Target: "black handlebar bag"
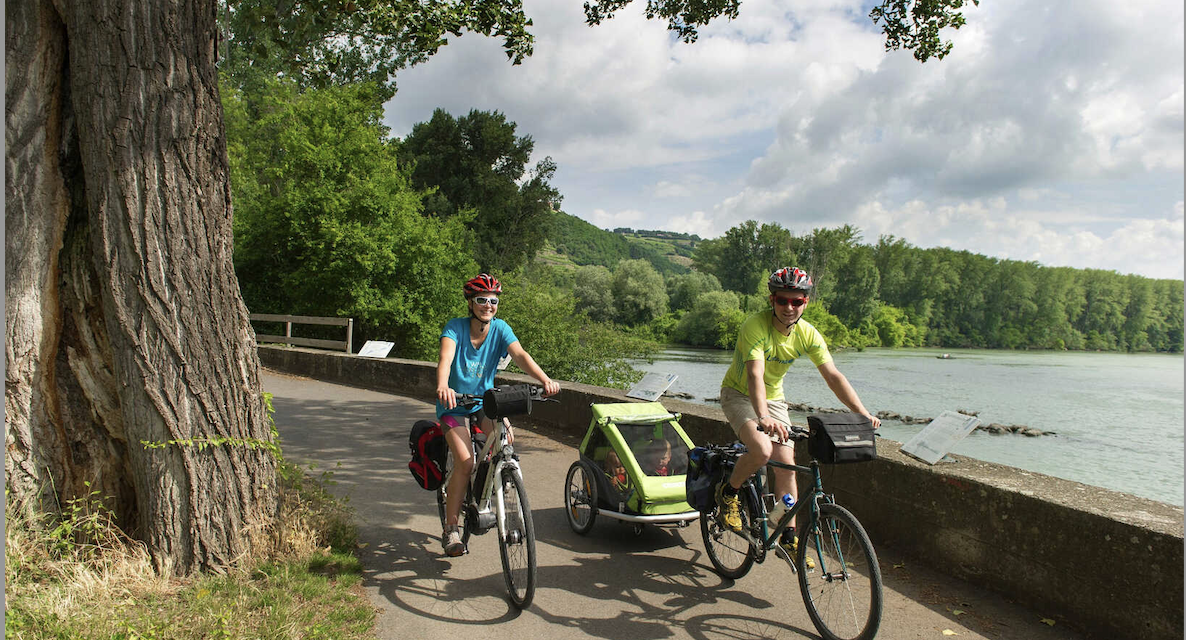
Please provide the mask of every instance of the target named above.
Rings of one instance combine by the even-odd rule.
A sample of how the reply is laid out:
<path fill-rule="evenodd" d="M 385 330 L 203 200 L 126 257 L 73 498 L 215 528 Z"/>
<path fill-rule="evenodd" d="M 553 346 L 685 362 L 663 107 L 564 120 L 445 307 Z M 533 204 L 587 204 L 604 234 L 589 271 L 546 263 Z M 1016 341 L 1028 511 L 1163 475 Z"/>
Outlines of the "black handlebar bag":
<path fill-rule="evenodd" d="M 531 410 L 532 390 L 531 385 L 514 385 L 510 386 L 493 387 L 483 394 L 483 412 L 492 419 L 498 419 L 506 417 L 529 414 Z"/>
<path fill-rule="evenodd" d="M 863 415 L 854 413 L 810 414 L 808 420 L 810 432 L 808 443 L 809 453 L 819 462 L 829 464 L 837 464 L 870 461 L 877 458 L 873 424 L 869 418 Z"/>

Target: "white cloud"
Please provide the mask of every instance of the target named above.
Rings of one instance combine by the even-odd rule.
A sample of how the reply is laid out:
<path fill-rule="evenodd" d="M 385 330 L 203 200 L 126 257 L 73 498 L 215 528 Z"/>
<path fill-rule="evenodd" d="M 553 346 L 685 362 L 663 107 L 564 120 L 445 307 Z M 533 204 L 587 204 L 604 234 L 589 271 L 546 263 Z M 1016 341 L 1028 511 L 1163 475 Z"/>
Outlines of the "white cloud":
<path fill-rule="evenodd" d="M 1139 274 L 1157 278 L 1183 279 L 1183 204 L 1180 200 L 1164 217 L 1132 220 L 1102 235 L 1081 226 L 1069 225 L 1062 221 L 1074 216 L 1062 211 L 1043 211 L 1016 209 L 1002 198 L 989 201 L 972 200 L 955 205 L 930 206 L 920 201 L 912 201 L 892 210 L 877 201 L 861 207 L 855 219 L 866 232 L 866 241 L 871 242 L 881 235 L 894 235 L 922 247 L 941 246 L 1009 259 L 1038 262 L 1042 265 L 1100 269 Z"/>
<path fill-rule="evenodd" d="M 695 211 L 688 215 L 680 215 L 669 218 L 666 226 L 667 230 L 680 233 L 694 234 L 704 238 L 710 238 L 719 235 L 716 224 L 702 211 Z"/>
<path fill-rule="evenodd" d="M 589 222 L 603 229 L 611 229 L 619 227 L 639 227 L 641 222 L 645 221 L 646 217 L 643 212 L 636 210 L 625 210 L 614 213 L 610 213 L 600 209 L 594 209 Z"/>
<path fill-rule="evenodd" d="M 598 28 L 585 27 L 579 4 L 527 0 L 524 7 L 535 22 L 535 55 L 518 68 L 507 65 L 497 40 L 468 36 L 451 43 L 427 64 L 400 76 L 400 92 L 389 106 L 388 121 L 399 136 L 439 106 L 458 116 L 472 109 L 500 109 L 536 142 L 536 156 L 551 155 L 560 166 L 553 184 L 565 195 L 565 210 L 603 227 L 669 228 L 712 237 L 747 219 L 776 222 L 794 231 L 850 223 L 863 227 L 867 241 L 890 232 L 918 246 L 945 244 L 997 256 L 1085 267 L 1105 258 L 1118 271 L 1182 277 L 1181 215 L 1170 211 L 1183 197 L 1183 6 L 1169 0 L 1089 0 L 1056 4 L 1000 0 L 965 7 L 966 27 L 949 35 L 956 47 L 947 59 L 920 64 L 907 52 L 884 53 L 884 41 L 859 0 L 746 0 L 738 20 L 717 22 L 702 30 L 700 41 L 690 46 L 672 39 L 660 21 L 647 21 L 635 2 Z"/>

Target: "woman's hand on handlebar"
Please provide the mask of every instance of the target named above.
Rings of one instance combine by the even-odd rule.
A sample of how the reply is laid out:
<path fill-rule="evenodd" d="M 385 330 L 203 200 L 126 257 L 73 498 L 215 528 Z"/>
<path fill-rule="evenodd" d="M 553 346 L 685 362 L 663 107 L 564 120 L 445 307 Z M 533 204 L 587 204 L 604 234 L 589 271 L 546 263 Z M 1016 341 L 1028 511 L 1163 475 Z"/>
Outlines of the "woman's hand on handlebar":
<path fill-rule="evenodd" d="M 543 387 L 543 395 L 545 397 L 554 395 L 560 392 L 561 388 L 559 384 L 549 378 L 545 378 L 541 383 Z"/>
<path fill-rule="evenodd" d="M 436 392 L 438 401 L 447 409 L 453 409 L 457 406 L 456 394 L 454 390 L 446 386 L 442 386 L 437 388 Z"/>

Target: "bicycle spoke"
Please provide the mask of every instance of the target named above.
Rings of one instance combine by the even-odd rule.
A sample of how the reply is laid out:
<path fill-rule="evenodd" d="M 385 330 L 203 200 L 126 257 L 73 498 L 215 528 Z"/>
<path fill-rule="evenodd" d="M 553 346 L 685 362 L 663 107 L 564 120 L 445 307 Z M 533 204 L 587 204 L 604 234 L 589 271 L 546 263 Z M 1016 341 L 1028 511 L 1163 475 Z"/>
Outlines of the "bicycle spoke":
<path fill-rule="evenodd" d="M 702 512 L 700 518 L 701 531 L 707 554 L 717 573 L 723 577 L 731 579 L 737 579 L 747 574 L 755 561 L 756 551 L 745 536 L 726 527 L 719 521 L 718 514 L 719 509 L 715 509 L 711 512 Z M 752 510 L 747 495 L 742 493 L 742 501 L 741 516 L 744 530 L 750 526 Z"/>
<path fill-rule="evenodd" d="M 867 640 L 875 635 L 880 622 L 882 607 L 882 590 L 880 573 L 876 558 L 866 533 L 852 514 L 837 505 L 822 505 L 820 513 L 820 523 L 799 543 L 805 547 L 800 551 L 798 559 L 800 587 L 812 622 L 827 640 Z M 808 553 L 816 560 L 816 567 L 813 571 L 805 568 Z"/>
<path fill-rule="evenodd" d="M 506 469 L 501 480 L 502 497 L 499 507 L 500 528 L 499 545 L 504 575 L 512 603 L 519 609 L 528 607 L 534 595 L 536 574 L 535 538 L 531 513 L 526 493 L 521 481 L 512 469 Z"/>

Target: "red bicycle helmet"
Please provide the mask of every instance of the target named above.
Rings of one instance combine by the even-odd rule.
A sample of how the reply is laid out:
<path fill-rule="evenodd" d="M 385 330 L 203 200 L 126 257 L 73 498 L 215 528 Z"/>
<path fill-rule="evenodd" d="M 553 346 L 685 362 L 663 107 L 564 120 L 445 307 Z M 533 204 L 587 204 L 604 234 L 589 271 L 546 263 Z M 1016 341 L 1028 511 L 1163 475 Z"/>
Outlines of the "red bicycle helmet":
<path fill-rule="evenodd" d="M 798 268 L 784 267 L 772 273 L 768 280 L 768 288 L 772 294 L 777 291 L 799 291 L 809 295 L 813 287 L 812 281 L 806 272 Z"/>
<path fill-rule="evenodd" d="M 502 293 L 501 283 L 495 278 L 486 273 L 482 273 L 466 282 L 463 288 L 466 299 L 482 293 Z"/>

